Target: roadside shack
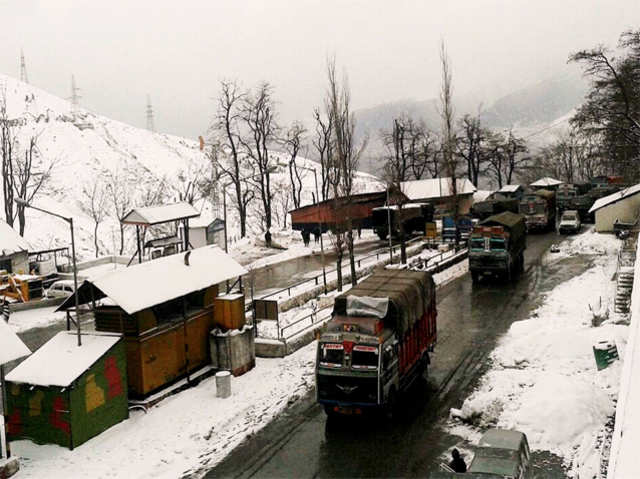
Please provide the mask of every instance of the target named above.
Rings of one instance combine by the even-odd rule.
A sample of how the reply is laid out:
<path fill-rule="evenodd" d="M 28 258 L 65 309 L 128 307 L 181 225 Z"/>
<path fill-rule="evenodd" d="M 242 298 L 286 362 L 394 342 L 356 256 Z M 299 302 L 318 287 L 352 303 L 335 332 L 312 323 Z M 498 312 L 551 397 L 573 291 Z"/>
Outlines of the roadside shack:
<path fill-rule="evenodd" d="M 76 332 L 61 331 L 6 376 L 7 388 L 7 424 L 9 440 L 29 439 L 38 444 L 55 444 L 72 449 L 128 417 L 128 402 L 126 386 L 126 372 L 124 344 L 119 334 L 83 333 L 82 346 L 78 346 Z"/>
<path fill-rule="evenodd" d="M 91 304 L 95 319 L 95 330 L 123 334 L 126 347 L 127 373 L 129 395 L 135 397 L 143 397 L 209 364 L 209 334 L 214 325 L 214 303 L 219 291 L 218 285 L 246 274 L 246 270 L 231 257 L 216 246 L 207 246 L 178 254 L 159 258 L 153 261 L 137 264 L 84 282 L 77 291 L 79 305 Z M 58 311 L 68 311 L 75 306 L 75 296 L 71 295 L 60 307 Z"/>

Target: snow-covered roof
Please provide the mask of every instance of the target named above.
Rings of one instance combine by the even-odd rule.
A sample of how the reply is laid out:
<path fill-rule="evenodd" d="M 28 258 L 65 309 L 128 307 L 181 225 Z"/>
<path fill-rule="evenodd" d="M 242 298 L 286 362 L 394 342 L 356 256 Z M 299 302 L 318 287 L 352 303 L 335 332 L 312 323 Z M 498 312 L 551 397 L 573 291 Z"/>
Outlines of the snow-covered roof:
<path fill-rule="evenodd" d="M 545 177 L 540 179 L 535 182 L 531 183 L 531 186 L 537 187 L 554 186 L 562 184 L 562 181 L 549 177 Z"/>
<path fill-rule="evenodd" d="M 486 190 L 476 190 L 473 195 L 473 199 L 474 203 L 480 202 L 486 200 L 493 192 L 494 191 Z"/>
<path fill-rule="evenodd" d="M 151 225 L 189 218 L 197 217 L 201 215 L 193 206 L 185 202 L 172 204 L 148 207 L 135 208 L 122 218 L 121 222 L 125 224 Z"/>
<path fill-rule="evenodd" d="M 497 192 L 504 193 L 514 193 L 518 191 L 521 187 L 521 185 L 515 184 L 507 184 L 509 185 L 505 185 Z"/>
<path fill-rule="evenodd" d="M 7 381 L 43 386 L 52 386 L 67 387 L 106 353 L 112 347 L 120 340 L 121 336 L 117 334 L 94 333 L 82 334 L 82 346 L 78 346 L 76 332 L 70 331 L 63 331 L 58 333 L 33 354 L 5 376 Z"/>
<path fill-rule="evenodd" d="M 94 279 L 87 280 L 77 289 L 81 305 L 91 301 L 92 296 L 96 299 L 108 297 L 129 314 L 151 307 L 245 274 L 248 272 L 229 255 L 216 246 L 209 245 L 186 252 L 163 257 L 109 273 Z M 71 295 L 57 310 L 65 310 L 74 305 L 75 297 Z"/>
<path fill-rule="evenodd" d="M 29 243 L 22 237 L 10 226 L 5 222 L 0 220 L 0 256 L 8 256 L 21 251 L 28 251 L 30 247 Z"/>
<path fill-rule="evenodd" d="M 407 181 L 401 183 L 401 190 L 411 201 L 418 200 L 447 197 L 452 195 L 452 181 L 449 176 L 444 178 L 439 178 L 419 180 Z M 475 193 L 476 188 L 468 179 L 456 178 L 457 193 L 460 195 Z"/>
<path fill-rule="evenodd" d="M 635 185 L 599 199 L 595 201 L 589 211 L 591 213 L 604 207 L 611 204 L 634 195 L 640 192 L 640 184 Z"/>
<path fill-rule="evenodd" d="M 2 365 L 19 358 L 31 354 L 31 352 L 18 336 L 13 331 L 5 321 L 0 318 L 0 365 Z"/>

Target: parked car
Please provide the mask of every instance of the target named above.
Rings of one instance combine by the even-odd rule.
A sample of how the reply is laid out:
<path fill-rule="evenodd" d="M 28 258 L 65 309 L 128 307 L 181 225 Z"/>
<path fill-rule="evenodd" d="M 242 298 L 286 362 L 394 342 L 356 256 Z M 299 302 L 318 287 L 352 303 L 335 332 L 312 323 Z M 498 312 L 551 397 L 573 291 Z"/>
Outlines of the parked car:
<path fill-rule="evenodd" d="M 579 214 L 577 210 L 566 210 L 562 214 L 558 230 L 561 234 L 576 233 L 580 232 L 581 226 L 581 222 Z"/>
<path fill-rule="evenodd" d="M 453 473 L 446 464 L 441 464 L 441 470 L 430 474 L 431 479 L 481 478 L 486 479 L 524 479 L 530 477 L 530 453 L 527 439 L 525 434 L 516 430 L 493 429 L 486 432 L 481 438 L 466 473 Z"/>
<path fill-rule="evenodd" d="M 74 291 L 74 284 L 73 280 L 58 280 L 51 285 L 47 290 L 45 296 L 47 299 L 59 298 L 63 297 L 64 298 L 68 297 L 72 295 Z"/>

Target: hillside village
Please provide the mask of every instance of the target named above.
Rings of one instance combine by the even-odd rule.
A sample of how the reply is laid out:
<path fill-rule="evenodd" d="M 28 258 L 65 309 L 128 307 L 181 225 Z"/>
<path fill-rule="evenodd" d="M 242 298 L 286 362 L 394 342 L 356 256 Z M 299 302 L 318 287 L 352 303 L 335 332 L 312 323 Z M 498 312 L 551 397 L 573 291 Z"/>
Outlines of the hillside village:
<path fill-rule="evenodd" d="M 512 84 L 485 85 L 490 76 L 458 94 L 456 79 L 469 68 L 456 41 L 442 39 L 429 55 L 430 69 L 437 70 L 437 88 L 421 99 L 383 94 L 382 104 L 367 104 L 390 73 L 381 69 L 366 90 L 360 77 L 370 67 L 326 53 L 319 86 L 301 64 L 286 88 L 270 68 L 282 69 L 281 58 L 266 56 L 261 77 L 218 76 L 206 124 L 187 138 L 156 130 L 151 96 L 147 95 L 145 129 L 91 110 L 72 76 L 69 99 L 51 94 L 42 73 L 20 49 L 19 78 L 0 72 L 0 204 L 0 478 L 432 477 L 624 479 L 636 476 L 634 454 L 640 427 L 636 404 L 640 386 L 635 369 L 640 311 L 637 252 L 640 229 L 640 96 L 640 29 L 616 27 L 617 45 L 585 34 L 578 48 L 562 52 L 563 73 Z M 393 23 L 376 17 L 399 14 L 380 5 L 365 16 L 372 28 Z M 254 49 L 277 42 L 282 32 L 270 31 Z M 312 33 L 325 17 L 309 4 L 316 17 L 304 24 Z M 180 45 L 184 18 L 175 16 L 176 48 Z M 246 4 L 242 19 L 252 25 L 255 5 Z M 202 15 L 191 22 L 229 27 Z M 291 99 L 302 85 L 308 90 L 297 106 Z M 172 49 L 166 49 L 162 64 L 173 69 Z M 424 12 L 404 20 L 419 27 Z M 389 53 L 378 43 L 376 51 L 381 62 Z M 519 65 L 518 78 L 527 77 L 530 66 Z M 262 8 L 259 29 L 272 12 Z M 222 48 L 218 64 L 230 66 Z M 200 106 L 185 116 L 203 117 Z M 339 32 L 344 18 L 331 23 Z M 153 11 L 161 23 L 163 7 Z M 416 79 L 406 78 L 406 92 Z"/>

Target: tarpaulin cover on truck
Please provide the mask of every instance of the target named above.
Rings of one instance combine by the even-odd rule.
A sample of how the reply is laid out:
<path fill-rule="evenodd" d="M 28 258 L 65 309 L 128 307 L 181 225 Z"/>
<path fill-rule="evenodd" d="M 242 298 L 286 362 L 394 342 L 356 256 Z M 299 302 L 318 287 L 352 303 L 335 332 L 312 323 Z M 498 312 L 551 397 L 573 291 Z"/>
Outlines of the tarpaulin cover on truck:
<path fill-rule="evenodd" d="M 526 230 L 525 222 L 523 216 L 509 211 L 506 211 L 492 216 L 478 223 L 482 226 L 502 226 L 509 231 L 510 231 L 513 237 L 518 237 L 525 234 Z"/>
<path fill-rule="evenodd" d="M 535 190 L 535 195 L 542 197 L 548 200 L 553 198 L 555 196 L 555 192 L 549 190 L 541 189 L 536 191 Z"/>
<path fill-rule="evenodd" d="M 383 270 L 377 271 L 347 292 L 335 298 L 334 315 L 347 315 L 347 297 L 354 296 L 376 298 L 388 298 L 388 310 L 384 320 L 390 327 L 395 329 L 400 334 L 404 334 L 431 307 L 433 298 L 435 294 L 435 287 L 431 274 L 421 271 L 395 270 Z M 352 304 L 353 298 L 348 302 Z"/>

